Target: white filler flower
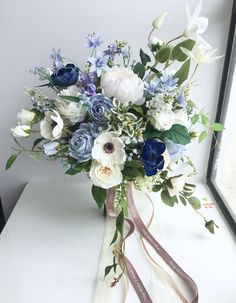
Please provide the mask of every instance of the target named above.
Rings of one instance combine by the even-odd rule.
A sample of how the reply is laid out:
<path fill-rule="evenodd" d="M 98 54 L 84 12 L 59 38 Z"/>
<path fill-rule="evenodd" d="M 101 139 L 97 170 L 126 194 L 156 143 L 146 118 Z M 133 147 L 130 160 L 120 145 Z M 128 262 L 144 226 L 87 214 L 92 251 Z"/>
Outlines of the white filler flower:
<path fill-rule="evenodd" d="M 170 196 L 172 196 L 172 197 L 178 194 L 179 194 L 179 192 L 183 190 L 185 184 L 185 180 L 183 176 L 181 174 L 180 176 L 176 176 L 169 179 L 170 184 L 167 187 L 168 193 L 169 191 Z"/>
<path fill-rule="evenodd" d="M 103 89 L 106 96 L 110 98 L 114 97 L 119 101 L 124 104 L 128 104 L 130 102 L 134 104 L 140 105 L 144 102 L 143 98 L 144 86 L 143 82 L 131 69 L 123 67 L 114 66 L 110 69 L 102 74 L 101 79 L 101 86 Z"/>
<path fill-rule="evenodd" d="M 118 136 L 116 133 L 112 132 L 104 132 L 95 139 L 93 148 L 92 149 L 92 158 L 96 160 L 100 163 L 105 166 L 111 167 L 113 165 L 117 165 L 119 166 L 123 164 L 126 160 L 126 154 L 124 148 L 125 146 L 123 142 Z"/>
<path fill-rule="evenodd" d="M 44 137 L 46 139 L 53 140 L 57 139 L 61 137 L 64 124 L 64 123 L 60 115 L 57 111 L 53 110 L 54 111 L 49 111 L 45 112 L 45 116 L 43 120 L 40 123 L 40 132 L 43 138 Z"/>
<path fill-rule="evenodd" d="M 31 129 L 29 125 L 20 125 L 16 126 L 17 127 L 11 129 L 12 135 L 15 137 L 28 137 Z"/>
<path fill-rule="evenodd" d="M 35 117 L 35 113 L 32 112 L 24 109 L 22 109 L 18 114 L 17 118 L 18 120 L 18 125 L 30 125 L 34 119 Z"/>
<path fill-rule="evenodd" d="M 97 186 L 101 187 L 105 189 L 108 189 L 121 183 L 122 181 L 122 174 L 120 169 L 118 165 L 113 165 L 109 167 L 105 166 L 104 166 L 98 162 L 94 162 L 92 165 L 90 172 L 90 176 L 93 181 L 94 185 Z"/>

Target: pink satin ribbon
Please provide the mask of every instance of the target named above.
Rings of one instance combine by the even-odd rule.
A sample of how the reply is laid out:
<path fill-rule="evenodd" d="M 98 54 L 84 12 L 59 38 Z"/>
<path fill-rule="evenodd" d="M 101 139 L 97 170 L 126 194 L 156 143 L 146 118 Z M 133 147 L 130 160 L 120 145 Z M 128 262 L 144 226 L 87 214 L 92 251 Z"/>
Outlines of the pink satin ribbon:
<path fill-rule="evenodd" d="M 132 192 L 132 183 L 130 182 L 127 187 L 127 194 L 129 210 L 131 216 L 133 221 L 127 218 L 124 219 L 129 225 L 129 230 L 125 238 L 125 239 L 131 235 L 134 232 L 135 226 L 140 233 L 145 239 L 155 250 L 169 266 L 172 270 L 176 272 L 185 282 L 192 292 L 193 296 L 191 303 L 198 303 L 198 289 L 196 284 L 191 277 L 188 276 L 183 270 L 171 257 L 161 245 L 157 241 L 147 229 L 138 213 L 138 212 L 134 203 Z M 130 281 L 134 288 L 141 303 L 153 303 L 139 276 L 131 262 L 125 257 L 127 271 Z M 112 217 L 117 217 L 114 210 L 115 194 L 116 193 L 115 188 L 110 188 L 107 193 L 106 208 L 108 215 Z"/>

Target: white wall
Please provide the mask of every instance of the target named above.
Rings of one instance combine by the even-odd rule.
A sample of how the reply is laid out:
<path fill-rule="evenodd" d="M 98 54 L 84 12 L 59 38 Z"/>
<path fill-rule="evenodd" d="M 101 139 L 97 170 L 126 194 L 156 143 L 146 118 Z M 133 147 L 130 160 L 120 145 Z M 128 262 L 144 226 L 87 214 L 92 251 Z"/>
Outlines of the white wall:
<path fill-rule="evenodd" d="M 4 171 L 5 162 L 11 153 L 10 147 L 13 143 L 9 130 L 16 122 L 16 114 L 21 108 L 26 107 L 30 102 L 23 92 L 24 87 L 39 84 L 38 79 L 28 72 L 33 66 L 46 66 L 51 63 L 49 57 L 52 46 L 57 48 L 61 47 L 64 55 L 81 63 L 90 54 L 82 45 L 87 34 L 93 32 L 99 33 L 104 41 L 111 42 L 115 39 L 123 39 L 128 40 L 136 54 L 140 47 L 145 47 L 147 35 L 149 31 L 152 20 L 164 11 L 168 10 L 168 17 L 163 27 L 160 31 L 160 38 L 166 40 L 177 35 L 183 30 L 185 22 L 185 8 L 186 0 L 173 1 L 149 0 L 142 1 L 132 0 L 104 0 L 96 1 L 88 0 L 84 1 L 74 0 L 0 0 L 0 83 L 1 87 L 0 94 L 1 103 L 0 118 L 0 195 L 2 196 L 6 217 L 8 217 L 15 204 L 20 193 L 27 182 L 43 182 L 70 181 L 72 177 L 64 176 L 62 167 L 53 163 L 44 161 L 36 162 L 26 156 L 21 157 L 10 171 Z M 219 54 L 224 54 L 226 44 L 232 0 L 204 0 L 203 5 L 203 15 L 210 19 L 209 29 L 205 37 L 214 47 L 219 49 Z M 214 118 L 222 71 L 223 59 L 212 65 L 202 66 L 198 74 L 200 86 L 193 89 L 193 99 Z M 201 145 L 192 144 L 189 151 L 199 171 L 198 179 L 203 179 L 205 174 L 207 164 L 210 140 L 209 139 Z M 188 0 L 192 8 L 196 5 L 197 0 Z"/>

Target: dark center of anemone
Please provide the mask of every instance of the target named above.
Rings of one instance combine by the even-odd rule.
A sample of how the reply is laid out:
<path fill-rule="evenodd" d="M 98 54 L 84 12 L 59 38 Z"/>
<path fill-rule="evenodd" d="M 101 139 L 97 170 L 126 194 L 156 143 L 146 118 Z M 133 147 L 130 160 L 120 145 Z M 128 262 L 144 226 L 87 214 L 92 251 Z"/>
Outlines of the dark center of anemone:
<path fill-rule="evenodd" d="M 106 153 L 110 154 L 114 152 L 115 151 L 115 147 L 113 143 L 109 142 L 107 142 L 104 146 L 103 148 Z"/>
<path fill-rule="evenodd" d="M 51 127 L 53 128 L 58 124 L 54 121 L 51 122 Z"/>

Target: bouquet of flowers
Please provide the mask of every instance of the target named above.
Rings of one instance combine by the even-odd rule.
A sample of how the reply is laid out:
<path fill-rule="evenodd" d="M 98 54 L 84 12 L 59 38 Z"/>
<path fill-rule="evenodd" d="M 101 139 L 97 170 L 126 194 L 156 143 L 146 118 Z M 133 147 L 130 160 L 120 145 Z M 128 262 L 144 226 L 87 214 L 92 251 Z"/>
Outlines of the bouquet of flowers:
<path fill-rule="evenodd" d="M 102 43 L 98 35 L 93 33 L 86 38 L 85 46 L 92 51 L 84 66 L 79 66 L 74 62 L 62 56 L 59 50 L 54 49 L 51 58 L 53 62 L 53 68 L 36 67 L 32 72 L 45 82 L 37 88 L 27 88 L 26 93 L 32 101 L 31 108 L 21 110 L 18 114 L 18 125 L 11 130 L 17 146 L 14 154 L 7 160 L 6 169 L 10 168 L 18 156 L 24 152 L 30 153 L 36 161 L 43 157 L 51 161 L 59 160 L 66 169 L 66 174 L 73 175 L 86 171 L 93 182 L 92 193 L 99 208 L 103 206 L 111 189 L 115 192 L 114 207 L 117 216 L 116 229 L 112 243 L 119 241 L 119 237 L 123 237 L 123 227 L 125 219 L 129 216 L 129 198 L 126 191 L 128 184 L 132 183 L 138 189 L 147 192 L 160 192 L 161 200 L 169 206 L 173 206 L 179 202 L 192 207 L 197 211 L 201 206 L 200 200 L 193 196 L 195 185 L 187 182 L 183 174 L 175 173 L 178 163 L 186 163 L 192 168 L 188 176 L 196 173 L 193 163 L 185 153 L 185 146 L 195 140 L 201 142 L 206 138 L 207 130 L 220 131 L 224 128 L 219 122 L 211 124 L 206 114 L 196 106 L 190 96 L 191 86 L 195 84 L 194 77 L 200 63 L 209 63 L 219 58 L 211 47 L 201 36 L 207 28 L 208 22 L 207 18 L 199 17 L 200 3 L 191 16 L 187 7 L 187 25 L 182 34 L 165 43 L 153 35 L 162 25 L 166 16 L 166 12 L 153 21 L 151 31 L 148 37 L 148 52 L 141 49 L 138 61 L 133 60 L 131 49 L 126 41 L 115 41 L 100 51 Z M 17 138 L 26 138 L 36 136 L 31 149 L 26 149 Z M 204 218 L 206 226 L 210 232 L 214 233 L 215 222 Z M 114 263 L 106 268 L 106 275 L 112 269 L 116 269 L 117 264 L 114 257 Z M 40 89 L 43 87 L 51 90 L 55 94 L 49 96 Z M 197 123 L 202 124 L 203 130 L 199 133 L 194 128 Z"/>

